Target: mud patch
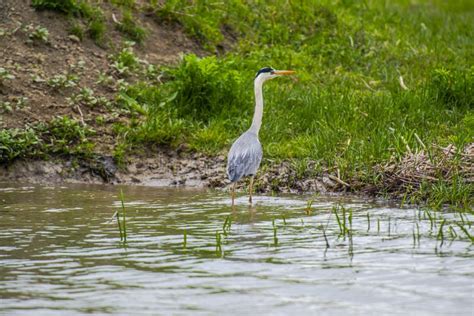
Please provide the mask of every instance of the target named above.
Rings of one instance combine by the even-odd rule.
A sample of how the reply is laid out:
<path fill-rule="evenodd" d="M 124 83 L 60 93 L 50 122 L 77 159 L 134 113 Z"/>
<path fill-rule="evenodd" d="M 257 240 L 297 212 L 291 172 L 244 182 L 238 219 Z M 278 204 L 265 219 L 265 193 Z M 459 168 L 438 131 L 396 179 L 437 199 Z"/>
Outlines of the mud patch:
<path fill-rule="evenodd" d="M 195 187 L 221 189 L 227 188 L 230 184 L 226 174 L 226 160 L 224 156 L 209 157 L 198 153 L 188 153 L 184 154 L 169 150 L 163 150 L 150 157 L 135 157 L 130 159 L 126 167 L 118 167 L 111 156 L 98 156 L 93 159 L 83 160 L 77 159 L 57 159 L 49 161 L 31 160 L 18 160 L 9 165 L 0 168 L 0 181 L 12 181 L 34 183 L 81 183 L 100 184 L 104 183 L 152 186 L 157 187 Z M 334 192 L 347 191 L 345 187 L 328 175 L 317 177 L 299 177 L 289 161 L 276 164 L 270 165 L 264 165 L 255 180 L 255 190 L 260 193 L 277 192 L 291 193 Z M 247 189 L 248 179 L 244 179 L 238 182 L 237 188 L 242 191 Z"/>

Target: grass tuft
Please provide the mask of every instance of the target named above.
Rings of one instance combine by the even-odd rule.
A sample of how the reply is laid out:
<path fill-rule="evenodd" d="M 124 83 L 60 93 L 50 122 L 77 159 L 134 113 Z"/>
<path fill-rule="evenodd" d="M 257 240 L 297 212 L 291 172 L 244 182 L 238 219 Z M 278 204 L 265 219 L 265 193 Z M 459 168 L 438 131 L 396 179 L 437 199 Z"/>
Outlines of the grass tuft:
<path fill-rule="evenodd" d="M 128 10 L 123 12 L 123 16 L 121 22 L 117 25 L 117 29 L 124 34 L 131 40 L 138 43 L 142 43 L 146 37 L 147 34 L 144 28 L 138 25 L 131 11 Z"/>

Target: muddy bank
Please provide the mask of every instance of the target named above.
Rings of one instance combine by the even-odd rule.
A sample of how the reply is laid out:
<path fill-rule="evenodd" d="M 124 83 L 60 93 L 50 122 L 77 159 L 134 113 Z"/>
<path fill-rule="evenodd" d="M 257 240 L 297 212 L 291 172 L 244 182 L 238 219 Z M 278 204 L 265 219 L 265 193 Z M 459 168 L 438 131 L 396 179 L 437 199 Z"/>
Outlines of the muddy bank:
<path fill-rule="evenodd" d="M 451 183 L 464 184 L 469 196 L 474 197 L 471 186 L 474 181 L 474 144 L 470 144 L 462 151 L 458 151 L 454 146 L 438 147 L 429 154 L 423 151 L 407 154 L 403 159 L 375 167 L 378 177 L 378 182 L 371 182 L 364 178 L 341 179 L 338 171 L 318 168 L 316 161 L 306 160 L 303 168 L 291 161 L 275 162 L 265 158 L 255 179 L 255 191 L 261 193 L 275 192 L 288 193 L 340 193 L 349 192 L 353 194 L 368 195 L 372 196 L 381 194 L 386 197 L 399 197 L 415 192 L 424 185 L 444 182 Z M 63 183 L 120 184 L 162 187 L 191 187 L 227 189 L 230 183 L 226 175 L 226 159 L 224 155 L 211 157 L 198 153 L 192 153 L 162 148 L 144 156 L 135 156 L 129 157 L 125 166 L 118 166 L 111 156 L 97 155 L 92 159 L 81 159 L 77 158 L 41 160 L 18 160 L 9 165 L 0 167 L 0 181 L 15 181 L 19 182 L 56 184 Z M 238 190 L 244 191 L 248 183 L 248 179 L 238 182 Z"/>
<path fill-rule="evenodd" d="M 226 171 L 226 160 L 224 156 L 210 157 L 196 153 L 177 154 L 177 152 L 165 150 L 157 153 L 152 157 L 135 157 L 130 159 L 126 166 L 117 166 L 112 157 L 102 156 L 86 160 L 76 159 L 26 160 L 18 160 L 9 165 L 0 167 L 0 181 L 11 181 L 35 183 L 84 183 L 99 184 L 103 183 L 154 186 L 160 187 L 167 186 L 197 187 L 208 188 L 226 188 L 231 183 L 227 180 Z M 313 178 L 301 179 L 288 161 L 276 164 L 264 164 L 255 181 L 255 191 L 260 192 L 290 192 L 294 193 L 311 192 L 331 192 L 344 190 L 344 183 L 330 175 Z M 244 189 L 248 181 L 240 181 L 239 186 L 240 191 Z"/>
<path fill-rule="evenodd" d="M 7 166 L 3 166 L 0 170 L 0 181 L 15 181 L 39 183 L 84 183 L 135 184 L 153 186 L 176 186 L 209 187 L 222 186 L 223 182 L 221 178 L 225 175 L 224 159 L 220 157 L 211 158 L 195 155 L 190 155 L 183 157 L 171 152 L 161 152 L 150 158 L 142 157 L 131 158 L 126 166 L 118 166 L 110 156 L 97 156 L 92 159 L 79 159 L 75 158 L 63 159 L 52 159 L 47 161 L 39 160 L 18 160 Z"/>

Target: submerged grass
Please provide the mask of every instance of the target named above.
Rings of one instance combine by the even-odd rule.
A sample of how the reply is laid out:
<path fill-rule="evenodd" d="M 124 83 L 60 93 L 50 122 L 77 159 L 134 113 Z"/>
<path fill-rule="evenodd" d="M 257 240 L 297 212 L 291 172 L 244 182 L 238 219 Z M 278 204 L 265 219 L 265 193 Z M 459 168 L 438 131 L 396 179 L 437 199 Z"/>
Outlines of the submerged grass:
<path fill-rule="evenodd" d="M 230 215 L 228 215 L 225 220 L 222 229 L 223 233 L 226 237 L 230 232 L 232 223 L 232 219 Z"/>
<path fill-rule="evenodd" d="M 273 244 L 274 246 L 278 246 L 277 228 L 277 226 L 275 222 L 275 219 L 272 220 L 273 234 Z"/>
<path fill-rule="evenodd" d="M 326 227 L 325 229 L 324 225 L 321 225 L 319 226 L 322 231 L 323 235 L 325 241 L 326 249 L 329 248 L 330 248 L 330 246 L 326 233 Z"/>
<path fill-rule="evenodd" d="M 117 213 L 117 217 L 119 228 L 121 240 L 122 241 L 125 243 L 127 242 L 127 235 L 126 216 L 126 209 L 124 203 L 124 198 L 123 191 L 121 188 L 119 198 L 120 196 L 122 215 L 122 221 L 119 220 L 121 214 Z"/>
<path fill-rule="evenodd" d="M 183 249 L 186 249 L 187 245 L 187 232 L 186 227 L 183 231 Z"/>
<path fill-rule="evenodd" d="M 456 224 L 463 232 L 472 243 L 474 243 L 474 236 L 472 236 L 469 232 L 462 224 L 458 223 L 456 223 Z"/>
<path fill-rule="evenodd" d="M 222 240 L 221 233 L 218 231 L 217 230 L 215 236 L 216 242 L 215 251 L 218 256 L 222 256 L 223 255 L 222 246 Z"/>

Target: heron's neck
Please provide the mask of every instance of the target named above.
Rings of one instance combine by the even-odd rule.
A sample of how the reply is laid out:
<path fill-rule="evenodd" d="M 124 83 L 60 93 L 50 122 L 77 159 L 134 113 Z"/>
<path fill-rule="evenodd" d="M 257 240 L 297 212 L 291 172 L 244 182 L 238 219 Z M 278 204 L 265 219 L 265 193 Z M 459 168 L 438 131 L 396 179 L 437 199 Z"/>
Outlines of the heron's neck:
<path fill-rule="evenodd" d="M 262 90 L 263 82 L 264 82 L 261 78 L 257 78 L 254 83 L 255 97 L 255 110 L 251 127 L 250 127 L 249 131 L 251 131 L 258 135 L 262 123 L 263 109 L 263 94 Z"/>

